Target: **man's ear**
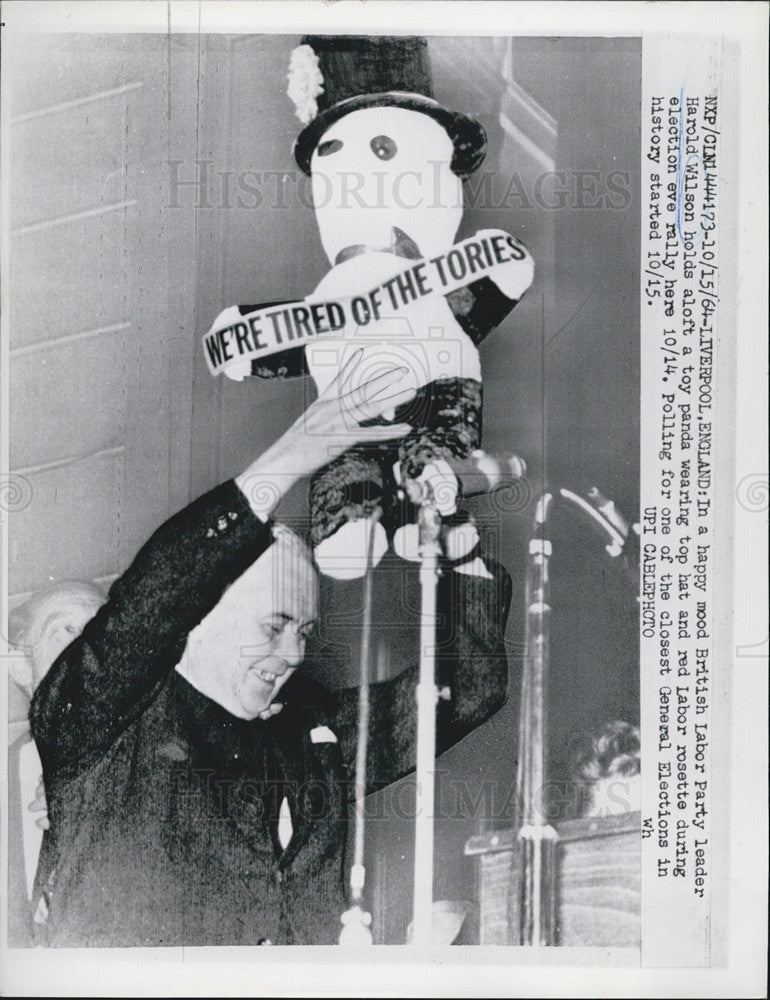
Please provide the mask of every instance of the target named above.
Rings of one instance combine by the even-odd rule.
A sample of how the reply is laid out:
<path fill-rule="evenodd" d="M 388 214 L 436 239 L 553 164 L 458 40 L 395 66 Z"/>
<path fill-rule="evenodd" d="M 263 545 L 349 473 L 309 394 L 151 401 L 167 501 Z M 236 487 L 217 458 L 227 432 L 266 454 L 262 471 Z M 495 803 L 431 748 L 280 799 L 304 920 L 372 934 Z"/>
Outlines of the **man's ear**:
<path fill-rule="evenodd" d="M 28 694 L 32 692 L 34 681 L 34 677 L 33 668 L 29 658 L 21 654 L 11 657 L 10 664 L 10 675 L 14 682 Z"/>

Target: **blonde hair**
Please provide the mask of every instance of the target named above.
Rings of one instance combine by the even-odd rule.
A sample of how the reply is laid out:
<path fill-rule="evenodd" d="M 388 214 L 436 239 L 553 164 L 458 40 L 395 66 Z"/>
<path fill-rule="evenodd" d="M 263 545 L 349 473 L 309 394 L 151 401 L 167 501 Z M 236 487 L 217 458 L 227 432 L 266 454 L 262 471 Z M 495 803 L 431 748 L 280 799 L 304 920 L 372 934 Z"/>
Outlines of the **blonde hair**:
<path fill-rule="evenodd" d="M 83 607 L 100 606 L 105 602 L 106 596 L 101 588 L 87 581 L 63 580 L 48 585 L 12 610 L 9 615 L 9 644 L 20 651 L 26 652 L 25 647 L 33 647 L 43 634 L 53 618 L 67 613 L 73 604 Z"/>
<path fill-rule="evenodd" d="M 50 645 L 43 641 L 60 625 L 68 626 L 77 623 L 77 634 L 81 630 L 82 624 L 91 617 L 106 600 L 104 592 L 94 584 L 86 581 L 62 580 L 49 585 L 12 610 L 9 615 L 9 645 L 20 655 L 15 659 L 11 658 L 10 674 L 18 685 L 29 694 L 52 664 Z"/>

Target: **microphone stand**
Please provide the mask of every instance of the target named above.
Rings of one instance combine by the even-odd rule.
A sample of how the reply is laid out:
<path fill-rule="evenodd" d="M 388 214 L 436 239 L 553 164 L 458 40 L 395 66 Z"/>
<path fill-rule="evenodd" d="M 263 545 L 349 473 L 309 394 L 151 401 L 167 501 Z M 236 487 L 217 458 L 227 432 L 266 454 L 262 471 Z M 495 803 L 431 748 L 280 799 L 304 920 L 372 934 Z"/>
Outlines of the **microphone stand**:
<path fill-rule="evenodd" d="M 413 899 L 412 945 L 429 946 L 432 941 L 433 899 L 434 822 L 436 736 L 436 708 L 439 698 L 449 697 L 449 691 L 437 689 L 435 673 L 437 603 L 437 588 L 439 573 L 441 517 L 432 483 L 428 480 L 412 484 L 411 498 L 418 507 L 418 547 L 420 562 L 421 608 L 419 677 L 416 692 L 417 719 L 415 849 L 415 871 Z M 362 907 L 365 878 L 363 842 L 364 838 L 363 800 L 366 793 L 365 777 L 369 714 L 368 696 L 372 597 L 372 528 L 383 512 L 377 509 L 373 517 L 369 535 L 364 595 L 364 609 L 361 644 L 359 710 L 355 792 L 356 810 L 353 863 L 350 875 L 351 907 L 341 915 L 340 945 L 351 946 L 372 944 L 371 917 Z M 464 484 L 466 496 L 493 491 L 521 478 L 525 470 L 524 462 L 513 455 L 494 456 L 478 451 L 454 470 Z"/>
<path fill-rule="evenodd" d="M 565 502 L 580 512 L 602 538 L 606 553 L 620 562 L 630 580 L 636 575 L 633 542 L 636 536 L 613 503 L 593 486 L 585 498 L 563 487 L 556 496 L 546 491 L 537 502 L 532 536 L 529 545 L 526 585 L 525 653 L 520 714 L 519 759 L 517 778 L 518 827 L 517 838 L 520 854 L 519 878 L 513 900 L 516 943 L 528 946 L 552 946 L 558 943 L 557 908 L 557 832 L 547 820 L 545 798 L 548 740 L 547 712 L 550 663 L 550 623 L 551 619 L 549 565 L 552 549 L 548 528 L 551 506 Z"/>
<path fill-rule="evenodd" d="M 416 690 L 417 716 L 415 854 L 412 943 L 417 946 L 431 945 L 434 837 L 433 818 L 435 783 L 436 729 L 436 707 L 439 695 L 435 680 L 435 632 L 440 549 L 439 536 L 441 520 L 431 486 L 425 483 L 418 518 L 421 596 L 420 653 L 419 678 Z"/>
<path fill-rule="evenodd" d="M 341 915 L 342 928 L 338 944 L 348 947 L 372 945 L 371 914 L 362 908 L 366 874 L 364 863 L 364 799 L 366 795 L 366 769 L 369 729 L 370 703 L 370 673 L 372 606 L 373 548 L 374 528 L 383 513 L 380 507 L 372 513 L 369 525 L 364 583 L 364 602 L 360 653 L 359 676 L 358 733 L 355 773 L 355 805 L 354 852 L 350 875 L 351 907 Z"/>
<path fill-rule="evenodd" d="M 436 708 L 439 698 L 449 698 L 449 690 L 437 688 L 435 673 L 437 603 L 437 587 L 439 572 L 441 518 L 432 484 L 429 478 L 419 484 L 421 492 L 419 496 L 411 495 L 418 508 L 418 548 L 420 559 L 421 607 L 419 679 L 416 690 L 417 716 L 415 849 L 415 867 L 412 933 L 411 943 L 419 947 L 432 944 L 435 776 L 436 742 Z M 526 468 L 524 461 L 507 453 L 500 456 L 489 455 L 479 450 L 473 453 L 466 461 L 451 463 L 454 473 L 463 485 L 464 496 L 492 492 L 522 478 Z"/>
<path fill-rule="evenodd" d="M 518 844 L 520 853 L 520 880 L 518 897 L 515 901 L 518 911 L 517 944 L 532 946 L 548 946 L 556 943 L 556 901 L 555 886 L 557 833 L 546 817 L 544 796 L 547 764 L 547 715 L 549 671 L 550 605 L 549 563 L 552 550 L 547 528 L 552 495 L 545 492 L 536 505 L 533 534 L 529 544 L 525 604 L 525 650 L 520 711 L 519 760 L 517 779 L 517 799 L 519 810 Z"/>

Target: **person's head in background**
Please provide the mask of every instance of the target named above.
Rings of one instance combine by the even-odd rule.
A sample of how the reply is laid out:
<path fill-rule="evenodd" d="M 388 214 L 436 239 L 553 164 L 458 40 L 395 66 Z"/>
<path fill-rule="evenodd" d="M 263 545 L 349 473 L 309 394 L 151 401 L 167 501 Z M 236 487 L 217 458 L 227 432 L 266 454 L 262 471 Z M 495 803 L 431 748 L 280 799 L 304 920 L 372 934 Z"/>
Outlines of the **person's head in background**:
<path fill-rule="evenodd" d="M 590 744 L 578 758 L 575 776 L 580 796 L 580 814 L 587 817 L 600 817 L 638 811 L 641 807 L 640 753 L 641 749 L 639 727 L 622 720 L 614 720 L 590 734 Z"/>
<path fill-rule="evenodd" d="M 95 585 L 86 581 L 64 580 L 49 585 L 12 610 L 9 616 L 9 644 L 22 655 L 11 658 L 11 677 L 30 699 L 39 684 L 59 655 L 82 631 L 86 624 L 106 601 L 104 592 Z"/>

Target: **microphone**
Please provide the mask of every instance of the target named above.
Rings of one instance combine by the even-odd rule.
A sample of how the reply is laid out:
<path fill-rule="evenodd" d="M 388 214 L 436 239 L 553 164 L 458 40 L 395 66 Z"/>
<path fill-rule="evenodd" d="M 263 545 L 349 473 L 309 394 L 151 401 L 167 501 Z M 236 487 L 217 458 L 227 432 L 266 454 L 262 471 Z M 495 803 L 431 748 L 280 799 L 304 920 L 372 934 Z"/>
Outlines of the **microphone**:
<path fill-rule="evenodd" d="M 631 526 L 612 501 L 593 486 L 587 493 L 587 500 L 572 491 L 563 488 L 559 490 L 561 497 L 575 505 L 585 515 L 601 537 L 606 551 L 613 559 L 617 559 L 630 583 L 635 587 L 639 601 L 639 579 L 638 575 L 639 557 L 639 542 L 638 525 Z"/>
<path fill-rule="evenodd" d="M 420 506 L 431 503 L 443 518 L 456 514 L 459 491 L 467 498 L 509 489 L 515 490 L 525 477 L 526 465 L 523 459 L 508 452 L 491 454 L 478 449 L 463 459 L 455 457 L 433 459 L 426 464 L 417 480 L 403 480 L 399 461 L 394 464 L 394 475 L 405 496 L 415 505 Z M 399 543 L 395 548 L 399 552 Z M 412 558 L 404 554 L 403 558 Z"/>
<path fill-rule="evenodd" d="M 470 497 L 512 487 L 526 475 L 526 464 L 523 459 L 509 452 L 489 453 L 479 449 L 474 451 L 465 459 L 450 458 L 448 464 L 460 483 L 464 497 Z"/>

